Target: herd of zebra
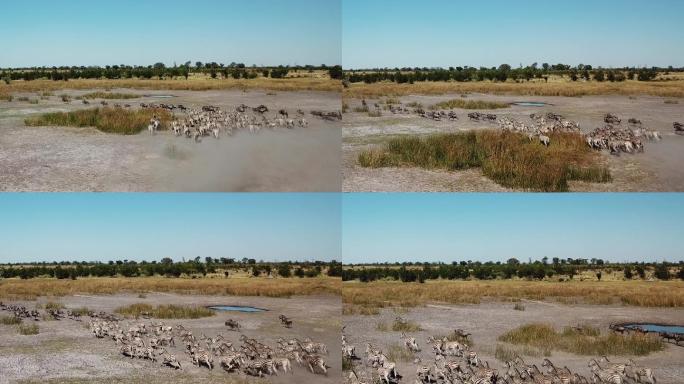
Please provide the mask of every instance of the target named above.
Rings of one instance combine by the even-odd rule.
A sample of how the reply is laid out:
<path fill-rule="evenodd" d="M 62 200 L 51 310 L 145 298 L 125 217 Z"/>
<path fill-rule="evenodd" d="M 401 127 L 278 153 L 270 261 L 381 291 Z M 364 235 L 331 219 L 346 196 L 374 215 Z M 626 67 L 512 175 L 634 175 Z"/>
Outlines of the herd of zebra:
<path fill-rule="evenodd" d="M 172 326 L 159 322 L 146 324 L 142 323 L 127 324 L 118 320 L 92 320 L 89 324 L 90 329 L 96 338 L 113 340 L 119 348 L 119 353 L 125 357 L 141 359 L 156 362 L 160 359 L 162 365 L 178 370 L 183 369 L 182 358 L 169 352 L 168 349 L 176 348 L 176 340 L 184 344 L 184 352 L 192 364 L 198 367 L 205 367 L 212 371 L 217 366 L 230 373 L 241 372 L 248 376 L 262 377 L 276 375 L 280 372 L 292 372 L 292 360 L 315 374 L 326 374 L 329 367 L 326 362 L 327 345 L 306 338 L 302 340 L 295 338 L 288 340 L 278 337 L 275 348 L 242 333 L 239 338 L 240 343 L 239 347 L 220 334 L 215 337 L 209 337 L 203 334 L 198 337 L 181 324 Z M 241 331 L 238 321 L 230 319 L 224 323 L 231 330 Z M 292 321 L 285 317 L 286 321 L 280 321 L 291 326 Z"/>
<path fill-rule="evenodd" d="M 263 128 L 287 128 L 291 129 L 297 127 L 305 128 L 309 125 L 303 110 L 297 110 L 296 117 L 291 118 L 287 110 L 281 109 L 271 118 L 267 117 L 268 108 L 263 105 L 251 108 L 243 104 L 239 106 L 232 112 L 226 112 L 215 106 L 204 106 L 200 108 L 187 108 L 181 105 L 147 104 L 142 103 L 141 108 L 168 109 L 179 109 L 184 113 L 185 117 L 177 118 L 174 113 L 173 119 L 168 127 L 162 127 L 161 120 L 156 115 L 151 118 L 148 128 L 149 134 L 155 134 L 158 130 L 166 128 L 172 131 L 175 136 L 181 136 L 194 139 L 195 142 L 200 142 L 204 136 L 213 136 L 217 140 L 222 132 L 232 136 L 234 130 L 247 130 L 251 133 L 257 133 Z"/>
<path fill-rule="evenodd" d="M 613 332 L 621 334 L 628 334 L 633 333 L 645 335 L 646 334 L 655 334 L 661 338 L 664 342 L 671 343 L 677 346 L 684 346 L 684 334 L 668 332 L 650 331 L 638 325 L 632 326 L 626 326 L 622 324 L 611 324 L 609 327 Z"/>
<path fill-rule="evenodd" d="M 294 338 L 288 340 L 278 338 L 274 347 L 241 333 L 239 347 L 220 334 L 212 338 L 203 334 L 198 337 L 190 330 L 181 324 L 173 326 L 160 322 L 128 322 L 115 314 L 89 311 L 85 316 L 89 316 L 88 329 L 97 338 L 113 341 L 118 348 L 118 353 L 127 358 L 158 362 L 162 365 L 178 370 L 183 370 L 182 355 L 172 353 L 177 344 L 182 344 L 188 360 L 197 367 L 205 367 L 211 370 L 217 365 L 227 372 L 241 372 L 247 375 L 258 377 L 276 375 L 280 372 L 292 372 L 292 361 L 296 362 L 314 374 L 327 374 L 329 367 L 326 360 L 328 349 L 324 343 L 315 342 L 309 338 L 301 340 Z M 18 318 L 38 321 L 46 317 L 37 310 L 30 310 L 23 305 L 5 304 L 0 301 L 0 310 L 8 311 Z M 47 309 L 45 314 L 55 320 L 69 319 L 82 322 L 81 314 L 67 309 Z M 224 323 L 229 330 L 240 332 L 241 326 L 236 320 L 229 319 Z M 279 320 L 284 327 L 292 328 L 293 320 L 281 314 Z"/>
<path fill-rule="evenodd" d="M 502 370 L 491 368 L 489 362 L 482 360 L 470 346 L 470 334 L 458 328 L 449 337 L 428 337 L 427 342 L 432 348 L 434 359 L 430 364 L 425 364 L 417 354 L 421 350 L 416 339 L 403 333 L 400 337 L 402 348 L 406 349 L 409 355 L 414 357 L 413 363 L 420 365 L 415 372 L 415 384 L 576 384 L 621 384 L 625 383 L 656 384 L 653 369 L 637 365 L 631 358 L 623 363 L 611 362 L 606 356 L 590 360 L 588 366 L 591 373 L 590 379 L 565 367 L 556 367 L 547 357 L 543 361 L 540 368 L 533 364 L 526 364 L 522 358 L 517 356 L 512 360 L 505 362 Z M 355 346 L 349 344 L 343 327 L 342 338 L 342 346 L 343 358 L 348 361 L 346 383 L 351 384 L 368 384 L 373 383 L 396 384 L 401 382 L 403 377 L 398 370 L 396 362 L 390 360 L 386 352 L 370 343 L 366 343 L 365 354 L 365 361 L 357 355 Z"/>
<path fill-rule="evenodd" d="M 60 320 L 65 319 L 69 319 L 77 321 L 80 321 L 82 313 L 66 309 L 56 308 L 46 308 L 44 316 L 36 309 L 29 310 L 26 306 L 15 304 L 5 304 L 0 301 L 0 310 L 11 312 L 14 317 L 21 320 L 27 320 L 40 321 L 44 319 Z"/>
<path fill-rule="evenodd" d="M 615 115 L 608 112 L 604 117 L 605 126 L 597 128 L 587 134 L 582 134 L 578 123 L 564 118 L 560 115 L 554 113 L 538 114 L 534 113 L 529 116 L 534 121 L 530 124 L 508 117 L 499 117 L 495 114 L 489 113 L 471 112 L 466 115 L 472 121 L 479 121 L 495 123 L 503 130 L 519 132 L 527 135 L 530 140 L 537 140 L 547 147 L 551 141 L 549 133 L 556 132 L 567 132 L 581 134 L 590 148 L 598 150 L 609 150 L 611 154 L 630 153 L 644 152 L 643 138 L 652 141 L 658 141 L 662 139 L 659 131 L 645 128 L 640 120 L 629 118 L 627 127 L 621 127 L 622 120 Z M 426 111 L 422 108 L 410 109 L 401 105 L 390 105 L 389 110 L 395 114 L 415 114 L 423 118 L 439 121 L 445 120 L 454 121 L 460 119 L 454 110 L 447 111 L 443 110 Z M 674 134 L 684 135 L 684 124 L 677 122 L 673 122 Z"/>

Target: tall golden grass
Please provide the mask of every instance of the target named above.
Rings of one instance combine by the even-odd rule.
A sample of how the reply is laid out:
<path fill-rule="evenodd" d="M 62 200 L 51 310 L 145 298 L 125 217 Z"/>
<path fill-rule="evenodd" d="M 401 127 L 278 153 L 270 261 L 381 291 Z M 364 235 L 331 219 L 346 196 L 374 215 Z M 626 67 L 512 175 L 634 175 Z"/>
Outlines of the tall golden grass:
<path fill-rule="evenodd" d="M 482 82 L 420 82 L 412 84 L 401 84 L 386 82 L 372 84 L 356 83 L 343 90 L 344 97 L 355 98 L 375 98 L 387 96 L 424 95 L 433 95 L 467 93 L 482 93 L 502 95 L 539 96 L 565 96 L 574 97 L 594 95 L 647 95 L 667 97 L 684 97 L 684 80 L 678 80 L 662 82 L 642 82 L 631 80 L 619 83 L 601 82 L 573 82 L 567 81 L 543 83 L 520 83 L 508 82 L 504 83 Z"/>
<path fill-rule="evenodd" d="M 544 350 L 558 350 L 580 355 L 632 355 L 641 356 L 664 349 L 663 343 L 659 336 L 638 334 L 622 335 L 611 333 L 602 334 L 598 329 L 586 326 L 579 330 L 565 327 L 562 331 L 556 331 L 552 326 L 545 324 L 527 324 L 510 331 L 500 336 L 499 341 L 520 345 L 530 346 Z"/>
<path fill-rule="evenodd" d="M 455 108 L 464 109 L 498 109 L 509 108 L 511 104 L 490 101 L 476 100 L 452 99 L 443 101 L 430 106 L 430 109 L 457 109 Z"/>
<path fill-rule="evenodd" d="M 215 279 L 188 279 L 155 277 L 119 278 L 99 278 L 94 277 L 75 280 L 60 280 L 49 278 L 39 278 L 27 280 L 13 279 L 0 280 L 0 298 L 32 300 L 42 296 L 65 296 L 77 294 L 97 294 L 104 295 L 122 293 L 164 292 L 182 294 L 287 297 L 299 295 L 340 294 L 341 288 L 341 280 L 337 278 L 322 277 L 314 278 L 269 279 L 265 278 Z"/>
<path fill-rule="evenodd" d="M 548 148 L 536 141 L 532 141 L 523 134 L 505 131 L 483 130 L 448 134 L 437 134 L 426 137 L 410 136 L 391 138 L 383 148 L 364 151 L 358 155 L 358 163 L 364 167 L 415 166 L 431 169 L 457 170 L 478 167 L 482 169 L 483 174 L 505 187 L 548 192 L 568 191 L 569 187 L 568 181 L 577 180 L 592 182 L 610 182 L 610 171 L 599 163 L 600 156 L 594 151 L 588 148 L 579 134 L 569 133 L 551 133 L 551 144 Z"/>
<path fill-rule="evenodd" d="M 199 91 L 236 89 L 240 90 L 261 89 L 279 91 L 341 91 L 342 87 L 341 81 L 322 78 L 294 78 L 274 79 L 261 77 L 256 79 L 217 79 L 201 78 L 185 80 L 181 79 L 146 80 L 142 79 L 119 79 L 115 80 L 99 79 L 74 79 L 67 82 L 47 80 L 19 81 L 14 81 L 9 84 L 0 83 L 0 95 L 22 92 L 40 92 L 70 89 L 112 89 L 123 88 L 149 90 L 180 90 Z"/>
<path fill-rule="evenodd" d="M 155 307 L 146 303 L 137 303 L 126 306 L 117 308 L 115 312 L 130 318 L 138 318 L 141 316 L 150 316 L 151 318 L 164 319 L 195 319 L 214 316 L 215 312 L 210 309 L 203 307 L 176 305 L 159 305 Z"/>
<path fill-rule="evenodd" d="M 684 307 L 684 281 L 660 281 L 656 282 L 636 281 L 610 282 L 582 282 L 578 281 L 558 282 L 494 280 L 496 281 L 429 281 L 425 283 L 406 283 L 390 281 L 379 281 L 367 283 L 353 282 L 345 282 L 342 287 L 342 297 L 345 305 L 359 308 L 346 310 L 350 313 L 368 313 L 361 308 L 379 308 L 396 306 L 407 307 L 414 307 L 436 302 L 456 304 L 478 304 L 483 300 L 497 300 L 510 301 L 522 299 L 535 300 L 567 300 L 574 303 L 599 304 L 620 304 L 645 307 Z"/>
<path fill-rule="evenodd" d="M 68 112 L 55 112 L 47 113 L 34 117 L 30 117 L 24 120 L 25 125 L 30 126 L 57 126 L 80 127 L 94 127 L 103 132 L 127 135 L 136 134 L 146 129 L 150 121 L 150 118 L 155 115 L 159 117 L 162 129 L 172 120 L 172 115 L 168 110 L 162 109 L 140 109 L 134 110 L 119 108 L 112 108 L 107 107 L 103 108 L 87 109 Z"/>

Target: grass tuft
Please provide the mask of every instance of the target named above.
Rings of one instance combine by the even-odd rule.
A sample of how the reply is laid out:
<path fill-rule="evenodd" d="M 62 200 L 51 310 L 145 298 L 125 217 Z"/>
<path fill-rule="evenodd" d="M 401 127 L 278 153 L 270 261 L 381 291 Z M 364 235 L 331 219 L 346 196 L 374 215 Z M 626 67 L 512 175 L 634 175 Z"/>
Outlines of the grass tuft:
<path fill-rule="evenodd" d="M 127 135 L 136 134 L 146 129 L 152 116 L 156 115 L 161 119 L 162 127 L 172 119 L 172 115 L 167 110 L 161 109 L 153 109 L 127 110 L 119 108 L 96 108 L 69 112 L 58 112 L 42 114 L 42 115 L 25 119 L 24 123 L 28 126 L 57 126 L 80 127 L 94 127 L 103 132 Z"/>
<path fill-rule="evenodd" d="M 513 309 L 519 311 L 525 311 L 525 306 L 523 304 L 517 303 L 515 304 Z"/>
<path fill-rule="evenodd" d="M 412 321 L 400 321 L 399 319 L 395 319 L 392 325 L 392 330 L 396 332 L 414 332 L 421 331 L 422 329 L 419 324 Z"/>
<path fill-rule="evenodd" d="M 567 352 L 579 355 L 625 355 L 642 356 L 654 352 L 661 351 L 664 347 L 663 343 L 659 337 L 648 335 L 620 335 L 613 333 L 603 334 L 596 328 L 585 326 L 579 329 L 565 328 L 559 333 L 551 325 L 541 324 L 527 324 L 506 333 L 499 337 L 499 341 L 517 345 L 524 345 L 539 348 L 545 348 Z"/>
<path fill-rule="evenodd" d="M 478 167 L 482 169 L 484 175 L 505 187 L 536 191 L 551 192 L 569 191 L 568 181 L 574 180 L 590 182 L 609 182 L 611 178 L 608 168 L 597 164 L 600 158 L 598 154 L 587 147 L 580 134 L 564 133 L 551 134 L 551 144 L 548 148 L 520 133 L 489 130 L 458 133 L 432 135 L 425 138 L 413 136 L 390 139 L 384 148 L 367 150 L 359 154 L 358 161 L 362 167 L 416 166 L 427 169 L 438 169 L 457 170 Z"/>
<path fill-rule="evenodd" d="M 514 359 L 518 356 L 525 356 L 534 357 L 538 358 L 543 356 L 547 357 L 551 356 L 551 350 L 544 348 L 540 349 L 528 346 L 513 346 L 506 344 L 497 344 L 495 351 L 495 358 L 500 361 L 510 361 Z"/>
<path fill-rule="evenodd" d="M 1 317 L 0 318 L 0 324 L 7 325 L 17 325 L 22 323 L 22 319 L 18 317 L 14 316 L 3 316 Z"/>
<path fill-rule="evenodd" d="M 147 316 L 160 319 L 193 319 L 214 316 L 215 312 L 207 308 L 203 307 L 172 305 L 159 305 L 155 307 L 149 304 L 143 303 L 136 303 L 128 306 L 116 308 L 115 312 L 128 317 L 137 318 L 143 316 Z"/>
<path fill-rule="evenodd" d="M 93 92 L 85 94 L 79 97 L 86 99 L 128 99 L 138 98 L 141 96 L 135 94 L 125 93 L 121 93 L 103 92 L 99 91 L 97 92 Z"/>
<path fill-rule="evenodd" d="M 401 345 L 397 344 L 393 344 L 388 347 L 387 355 L 388 359 L 393 362 L 412 362 L 415 358 L 414 353 L 410 351 L 406 348 Z"/>
<path fill-rule="evenodd" d="M 510 106 L 509 104 L 505 103 L 477 100 L 452 99 L 446 101 L 440 102 L 431 106 L 430 109 L 475 109 L 482 109 L 487 110 L 509 108 Z"/>
<path fill-rule="evenodd" d="M 39 333 L 39 326 L 36 324 L 20 324 L 18 327 L 19 333 L 22 335 L 35 335 Z"/>

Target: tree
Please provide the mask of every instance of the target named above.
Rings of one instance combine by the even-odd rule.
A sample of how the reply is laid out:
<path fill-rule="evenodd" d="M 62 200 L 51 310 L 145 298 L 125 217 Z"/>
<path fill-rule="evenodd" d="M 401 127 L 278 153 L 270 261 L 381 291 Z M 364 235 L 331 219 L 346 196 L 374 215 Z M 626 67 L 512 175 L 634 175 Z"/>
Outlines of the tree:
<path fill-rule="evenodd" d="M 659 279 L 662 280 L 668 280 L 670 279 L 670 275 L 668 267 L 665 263 L 661 263 L 663 264 L 658 264 L 655 268 L 654 276 Z"/>
<path fill-rule="evenodd" d="M 594 75 L 594 79 L 599 82 L 601 82 L 605 81 L 605 74 L 603 70 L 597 70 Z"/>
<path fill-rule="evenodd" d="M 625 279 L 631 280 L 633 278 L 633 274 L 631 269 L 629 266 L 625 266 L 624 271 L 624 275 Z"/>
<path fill-rule="evenodd" d="M 640 278 L 643 279 L 645 278 L 645 271 L 644 269 L 641 265 L 637 265 L 635 269 Z"/>
<path fill-rule="evenodd" d="M 332 79 L 336 79 L 338 80 L 343 78 L 343 71 L 341 65 L 337 65 L 332 67 L 328 70 L 330 78 Z"/>
<path fill-rule="evenodd" d="M 289 264 L 287 263 L 282 263 L 280 264 L 279 264 L 277 272 L 282 277 L 287 278 L 291 277 L 291 269 Z"/>
<path fill-rule="evenodd" d="M 172 262 L 174 261 L 170 258 L 166 257 L 164 258 L 162 258 L 160 262 L 162 263 L 160 264 L 166 264 L 166 265 L 174 263 Z"/>
<path fill-rule="evenodd" d="M 512 265 L 519 265 L 520 263 L 518 259 L 516 258 L 510 258 L 507 260 L 507 264 Z"/>

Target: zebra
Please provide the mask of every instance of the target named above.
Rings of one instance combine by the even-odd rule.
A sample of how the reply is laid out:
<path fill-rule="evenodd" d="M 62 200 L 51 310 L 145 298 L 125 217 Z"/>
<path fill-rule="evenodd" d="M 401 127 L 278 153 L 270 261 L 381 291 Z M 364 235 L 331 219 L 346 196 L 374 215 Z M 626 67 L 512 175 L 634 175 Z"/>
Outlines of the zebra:
<path fill-rule="evenodd" d="M 281 314 L 279 317 L 281 324 L 287 328 L 291 328 L 293 323 L 293 321 L 284 315 Z"/>
<path fill-rule="evenodd" d="M 419 352 L 420 350 L 417 343 L 415 338 L 407 336 L 404 332 L 402 332 L 401 337 L 402 340 L 404 340 L 404 344 L 407 349 L 411 352 Z"/>
<path fill-rule="evenodd" d="M 550 137 L 545 135 L 539 135 L 539 137 L 540 143 L 547 147 L 550 145 Z"/>
<path fill-rule="evenodd" d="M 426 366 L 421 366 L 417 368 L 416 374 L 417 380 L 421 383 L 429 383 L 433 382 L 433 379 L 430 367 Z"/>
<path fill-rule="evenodd" d="M 211 371 L 213 368 L 213 357 L 209 353 L 202 351 L 196 351 L 192 356 L 192 360 L 194 365 L 198 365 L 196 366 L 200 367 L 203 365 L 207 366 Z"/>
<path fill-rule="evenodd" d="M 307 365 L 310 371 L 315 374 L 320 372 L 316 372 L 317 368 L 325 375 L 327 376 L 327 369 L 328 367 L 324 358 L 320 356 L 306 353 L 295 353 L 296 360 L 301 364 Z"/>
<path fill-rule="evenodd" d="M 631 359 L 629 359 L 626 365 L 626 372 L 627 376 L 639 383 L 650 384 L 656 384 L 656 379 L 653 373 L 653 369 L 637 366 L 636 363 Z"/>
<path fill-rule="evenodd" d="M 277 372 L 278 368 L 282 368 L 283 372 L 287 373 L 288 371 L 292 373 L 293 374 L 291 363 L 290 359 L 286 357 L 279 357 L 281 358 L 276 358 L 272 359 L 274 368 Z"/>
<path fill-rule="evenodd" d="M 180 363 L 176 358 L 174 355 L 169 354 L 166 350 L 166 349 L 163 348 L 159 351 L 161 352 L 160 356 L 162 357 L 162 365 L 164 365 L 173 368 L 177 370 L 182 369 L 182 367 Z"/>
<path fill-rule="evenodd" d="M 597 380 L 604 383 L 613 384 L 623 384 L 623 376 L 619 373 L 610 369 L 604 369 L 600 367 L 596 360 L 592 359 L 588 365 L 590 367 L 594 381 L 596 382 Z"/>

